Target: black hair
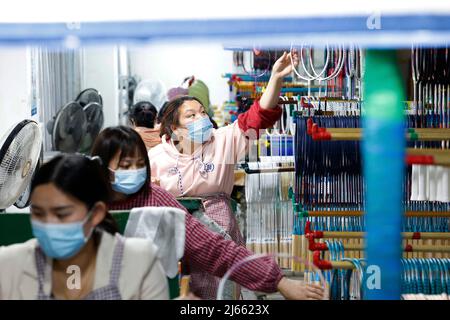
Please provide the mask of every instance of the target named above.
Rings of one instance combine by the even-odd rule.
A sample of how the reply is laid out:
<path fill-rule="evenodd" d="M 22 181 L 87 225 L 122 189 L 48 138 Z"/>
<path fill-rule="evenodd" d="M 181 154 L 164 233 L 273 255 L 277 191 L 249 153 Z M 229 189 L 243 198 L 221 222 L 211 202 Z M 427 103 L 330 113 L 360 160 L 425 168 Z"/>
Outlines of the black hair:
<path fill-rule="evenodd" d="M 99 159 L 92 159 L 83 155 L 77 154 L 63 154 L 57 156 L 40 167 L 33 180 L 31 186 L 31 193 L 38 186 L 44 184 L 51 183 L 64 193 L 74 197 L 85 204 L 89 211 L 99 201 L 109 204 L 111 193 L 111 188 L 107 174 Z M 116 222 L 108 211 L 104 218 L 96 228 L 96 230 L 103 230 L 109 233 L 114 234 L 120 231 Z"/>
<path fill-rule="evenodd" d="M 143 191 L 147 193 L 151 191 L 150 181 L 151 177 L 151 171 L 149 159 L 147 153 L 147 149 L 144 142 L 139 134 L 132 128 L 125 126 L 117 126 L 113 127 L 108 127 L 101 131 L 95 140 L 91 152 L 91 156 L 98 156 L 102 161 L 105 170 L 107 170 L 110 162 L 120 150 L 120 160 L 128 156 L 134 156 L 137 152 L 141 154 L 145 162 L 147 170 L 147 178 L 146 182 L 140 190 L 136 192 L 136 194 Z"/>
<path fill-rule="evenodd" d="M 133 122 L 135 126 L 150 128 L 154 128 L 154 127 L 158 112 L 156 108 L 152 103 L 145 101 L 140 101 L 133 105 L 130 109 L 129 118 Z"/>
<path fill-rule="evenodd" d="M 214 129 L 218 129 L 218 125 L 214 119 L 210 116 L 208 115 L 212 124 Z"/>

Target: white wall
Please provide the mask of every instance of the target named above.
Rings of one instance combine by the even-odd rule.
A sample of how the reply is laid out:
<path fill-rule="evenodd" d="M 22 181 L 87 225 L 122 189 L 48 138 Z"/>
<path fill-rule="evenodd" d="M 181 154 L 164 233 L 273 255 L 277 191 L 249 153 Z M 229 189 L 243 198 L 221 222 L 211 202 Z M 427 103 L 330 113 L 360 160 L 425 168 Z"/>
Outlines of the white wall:
<path fill-rule="evenodd" d="M 11 126 L 24 119 L 32 119 L 39 120 L 37 116 L 31 116 L 30 86 L 31 82 L 31 77 L 29 73 L 30 60 L 26 46 L 19 48 L 0 48 L 0 138 L 4 135 Z M 117 53 L 115 47 L 110 46 L 108 47 L 90 47 L 85 49 L 83 55 L 84 63 L 83 88 L 93 87 L 100 91 L 102 95 L 104 103 L 105 119 L 105 126 L 118 125 L 118 82 Z"/>
<path fill-rule="evenodd" d="M 31 118 L 31 108 L 29 98 L 29 92 L 30 80 L 28 72 L 29 64 L 27 49 L 25 47 L 21 48 L 1 48 L 0 51 L 0 139 L 8 130 L 12 126 L 25 119 L 33 119 L 37 120 L 36 116 Z"/>
<path fill-rule="evenodd" d="M 209 87 L 211 104 L 220 105 L 229 98 L 227 80 L 221 77 L 223 73 L 233 72 L 232 52 L 224 50 L 220 44 L 207 44 L 203 43 L 190 45 L 183 43 L 183 45 L 157 44 L 130 49 L 130 55 L 131 75 L 138 74 L 142 79 L 153 78 L 160 79 L 168 89 L 172 87 L 179 86 L 184 77 L 194 75 L 205 82 Z M 29 88 L 30 77 L 29 72 L 29 59 L 26 47 L 21 48 L 0 48 L 0 138 L 14 124 L 24 119 L 30 118 L 38 120 L 37 116 L 31 117 L 31 112 Z M 118 76 L 117 48 L 112 46 L 85 48 L 83 56 L 84 63 L 83 88 L 93 87 L 100 91 L 104 102 L 105 126 L 119 125 Z"/>
<path fill-rule="evenodd" d="M 5 135 L 10 128 L 19 122 L 25 119 L 32 119 L 38 121 L 38 114 L 32 117 L 31 114 L 31 103 L 30 88 L 31 84 L 30 61 L 27 48 L 0 48 L 0 139 Z M 6 210 L 8 212 L 21 212 L 15 207 L 11 207 Z"/>
<path fill-rule="evenodd" d="M 130 48 L 130 67 L 131 75 L 137 75 L 142 79 L 160 79 L 165 85 L 167 90 L 180 85 L 184 78 L 193 75 L 198 79 L 202 80 L 208 86 L 210 94 L 210 100 L 212 105 L 220 105 L 229 98 L 227 79 L 222 78 L 222 74 L 233 72 L 233 65 L 232 52 L 224 50 L 220 44 L 202 42 L 193 44 L 154 44 L 143 47 Z"/>
<path fill-rule="evenodd" d="M 84 69 L 83 76 L 83 89 L 91 87 L 97 89 L 101 94 L 103 101 L 103 107 L 105 120 L 104 127 L 119 125 L 118 80 L 118 65 L 117 48 L 114 46 L 107 46 L 105 47 L 88 47 L 84 49 L 83 56 L 83 65 Z"/>

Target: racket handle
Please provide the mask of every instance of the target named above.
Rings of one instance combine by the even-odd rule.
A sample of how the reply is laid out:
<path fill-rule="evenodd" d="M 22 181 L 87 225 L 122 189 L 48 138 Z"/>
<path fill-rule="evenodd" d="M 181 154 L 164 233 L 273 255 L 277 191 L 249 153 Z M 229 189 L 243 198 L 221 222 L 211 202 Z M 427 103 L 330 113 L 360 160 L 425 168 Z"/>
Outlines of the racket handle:
<path fill-rule="evenodd" d="M 184 276 L 182 276 L 180 283 L 180 296 L 183 297 L 187 296 L 189 293 L 190 287 L 189 289 L 190 276 L 186 275 Z"/>

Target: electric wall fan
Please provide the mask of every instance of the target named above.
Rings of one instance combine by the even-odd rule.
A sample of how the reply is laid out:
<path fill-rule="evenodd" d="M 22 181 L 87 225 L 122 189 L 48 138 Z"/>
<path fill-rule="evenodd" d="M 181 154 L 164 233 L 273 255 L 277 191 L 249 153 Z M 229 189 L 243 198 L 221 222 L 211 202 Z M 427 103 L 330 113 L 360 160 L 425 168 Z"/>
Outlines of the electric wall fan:
<path fill-rule="evenodd" d="M 37 169 L 42 158 L 42 136 L 38 125 L 35 121 L 29 120 L 24 120 L 11 128 L 5 135 L 0 143 L 0 209 L 5 209 L 14 204 L 21 209 L 29 204 L 29 190 L 32 178 Z"/>

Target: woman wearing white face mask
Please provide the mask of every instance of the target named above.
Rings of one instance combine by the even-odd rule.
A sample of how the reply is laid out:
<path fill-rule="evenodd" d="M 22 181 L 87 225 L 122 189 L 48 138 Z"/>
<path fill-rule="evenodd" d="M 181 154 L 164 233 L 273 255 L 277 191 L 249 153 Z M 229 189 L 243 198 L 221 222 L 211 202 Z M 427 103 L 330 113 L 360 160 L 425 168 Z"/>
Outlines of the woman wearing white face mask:
<path fill-rule="evenodd" d="M 284 77 L 292 72 L 291 56 L 285 52 L 275 63 L 272 69 L 271 77 L 265 91 L 259 101 L 255 101 L 249 111 L 240 115 L 237 121 L 228 126 L 215 130 L 207 115 L 205 108 L 197 98 L 186 96 L 177 98 L 169 102 L 161 123 L 161 133 L 162 143 L 149 150 L 149 155 L 153 178 L 159 180 L 161 186 L 175 196 L 201 197 L 206 214 L 217 222 L 231 237 L 238 244 L 243 244 L 243 239 L 238 227 L 236 219 L 231 209 L 230 198 L 234 183 L 234 172 L 235 164 L 244 157 L 248 150 L 249 143 L 248 138 L 255 139 L 260 130 L 270 127 L 280 118 L 282 111 L 277 105 Z M 213 299 L 217 289 L 219 278 L 207 277 L 202 273 L 193 271 L 191 275 L 197 290 L 204 292 L 204 296 Z M 294 64 L 298 63 L 297 53 L 293 53 Z"/>
<path fill-rule="evenodd" d="M 79 155 L 62 155 L 41 166 L 32 184 L 31 203 L 31 222 L 33 234 L 36 238 L 23 243 L 0 248 L 0 299 L 79 299 L 100 300 L 141 299 L 168 299 L 168 287 L 166 278 L 161 266 L 149 242 L 142 239 L 126 239 L 117 234 L 117 226 L 107 209 L 110 193 L 110 189 L 106 174 L 99 159 L 92 159 Z"/>

